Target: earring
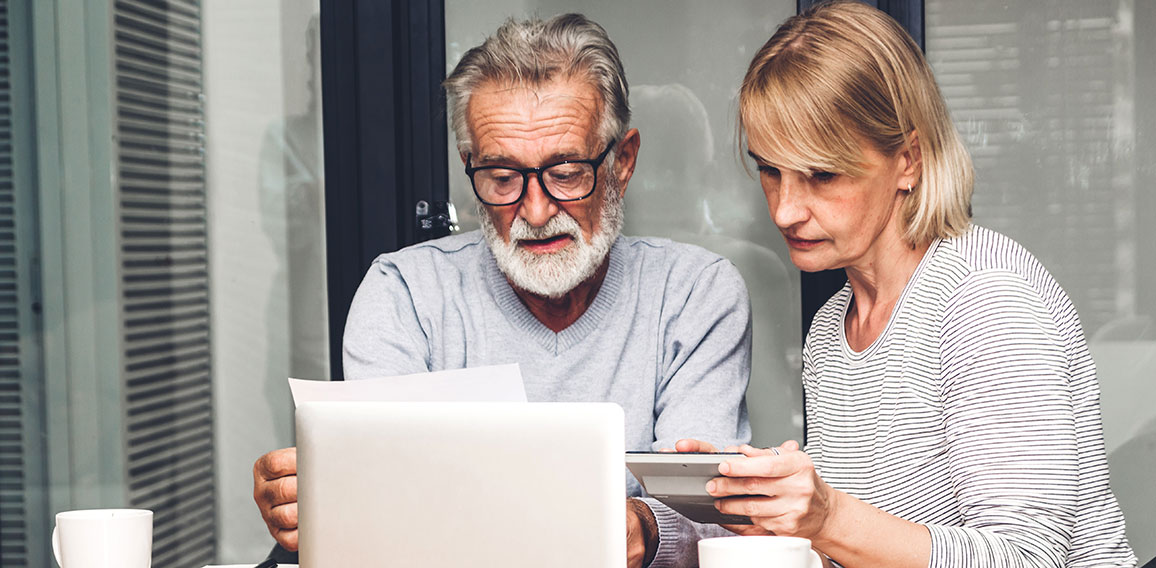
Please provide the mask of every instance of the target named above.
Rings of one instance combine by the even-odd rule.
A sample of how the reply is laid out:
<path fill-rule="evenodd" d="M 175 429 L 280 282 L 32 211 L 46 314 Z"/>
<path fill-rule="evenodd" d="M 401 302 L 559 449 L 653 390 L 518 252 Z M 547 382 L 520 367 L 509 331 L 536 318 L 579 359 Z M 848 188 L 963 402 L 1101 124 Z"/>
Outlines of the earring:
<path fill-rule="evenodd" d="M 906 192 L 910 193 L 911 192 L 913 188 L 911 183 L 908 183 L 907 185 Z"/>

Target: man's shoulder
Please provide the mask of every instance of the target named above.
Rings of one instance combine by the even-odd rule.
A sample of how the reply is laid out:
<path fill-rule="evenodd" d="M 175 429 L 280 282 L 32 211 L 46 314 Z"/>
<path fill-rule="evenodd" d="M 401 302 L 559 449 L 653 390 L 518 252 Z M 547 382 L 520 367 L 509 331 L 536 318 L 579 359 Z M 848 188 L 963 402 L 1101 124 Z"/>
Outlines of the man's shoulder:
<path fill-rule="evenodd" d="M 485 246 L 480 231 L 471 231 L 414 244 L 396 251 L 381 254 L 375 259 L 374 264 L 391 264 L 399 267 L 409 265 L 428 266 L 432 263 L 443 263 L 454 264 L 473 263 Z"/>
<path fill-rule="evenodd" d="M 721 294 L 733 289 L 746 295 L 745 282 L 733 262 L 719 254 L 697 245 L 672 240 L 668 238 L 654 237 L 622 236 L 616 248 L 622 251 L 623 259 L 627 265 L 637 267 L 636 273 L 643 286 L 651 289 L 692 290 L 701 283 L 709 283 Z"/>
<path fill-rule="evenodd" d="M 649 260 L 654 259 L 670 265 L 683 265 L 689 267 L 704 267 L 720 262 L 729 262 L 724 257 L 701 246 L 677 241 L 663 237 L 639 236 L 622 236 L 619 243 L 627 254 Z"/>

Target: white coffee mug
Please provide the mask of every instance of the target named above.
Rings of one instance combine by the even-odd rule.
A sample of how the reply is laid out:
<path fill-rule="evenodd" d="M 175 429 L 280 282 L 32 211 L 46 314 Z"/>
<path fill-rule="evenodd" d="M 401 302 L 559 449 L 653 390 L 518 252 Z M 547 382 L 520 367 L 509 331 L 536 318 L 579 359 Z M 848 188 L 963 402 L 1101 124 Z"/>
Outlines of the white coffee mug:
<path fill-rule="evenodd" d="M 63 568 L 150 568 L 152 552 L 153 512 L 149 510 L 135 509 L 92 509 L 60 512 L 56 514 L 56 525 L 53 531 L 52 540 L 54 553 L 57 563 Z"/>
<path fill-rule="evenodd" d="M 810 541 L 804 538 L 777 536 L 735 536 L 703 539 L 698 542 L 699 562 L 700 568 L 822 568 L 822 563 L 817 553 L 812 550 Z"/>

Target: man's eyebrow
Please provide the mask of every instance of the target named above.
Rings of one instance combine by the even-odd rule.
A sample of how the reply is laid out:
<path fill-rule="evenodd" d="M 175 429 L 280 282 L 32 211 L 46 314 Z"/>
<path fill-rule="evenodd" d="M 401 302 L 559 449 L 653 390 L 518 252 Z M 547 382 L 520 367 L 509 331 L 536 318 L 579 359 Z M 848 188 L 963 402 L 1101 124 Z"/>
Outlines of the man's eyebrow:
<path fill-rule="evenodd" d="M 524 166 L 523 162 L 506 155 L 491 154 L 475 156 L 478 164 L 495 164 Z M 553 164 L 564 161 L 580 159 L 587 159 L 586 151 L 568 151 L 553 154 L 547 157 L 539 166 Z"/>

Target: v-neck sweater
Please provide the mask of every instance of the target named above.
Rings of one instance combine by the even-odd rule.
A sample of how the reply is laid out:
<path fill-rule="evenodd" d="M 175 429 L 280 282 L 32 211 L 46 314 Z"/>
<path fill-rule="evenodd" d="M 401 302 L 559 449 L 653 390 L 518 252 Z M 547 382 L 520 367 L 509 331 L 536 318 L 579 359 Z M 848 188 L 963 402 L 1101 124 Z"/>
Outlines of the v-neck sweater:
<path fill-rule="evenodd" d="M 658 238 L 620 237 L 612 247 L 606 275 L 591 305 L 573 324 L 556 334 L 536 319 L 513 291 L 480 233 L 475 231 L 426 242 L 379 256 L 370 267 L 351 304 L 344 335 L 344 372 L 347 380 L 510 363 L 519 363 L 529 401 L 614 402 L 624 408 L 626 449 L 653 450 L 670 447 L 683 437 L 701 438 L 720 447 L 749 440 L 750 433 L 744 397 L 749 377 L 751 334 L 750 302 L 743 280 L 731 262 L 702 248 Z M 627 493 L 637 496 L 643 491 L 627 472 Z"/>

